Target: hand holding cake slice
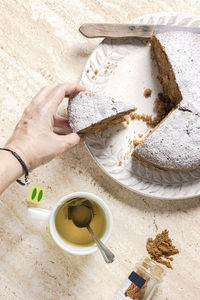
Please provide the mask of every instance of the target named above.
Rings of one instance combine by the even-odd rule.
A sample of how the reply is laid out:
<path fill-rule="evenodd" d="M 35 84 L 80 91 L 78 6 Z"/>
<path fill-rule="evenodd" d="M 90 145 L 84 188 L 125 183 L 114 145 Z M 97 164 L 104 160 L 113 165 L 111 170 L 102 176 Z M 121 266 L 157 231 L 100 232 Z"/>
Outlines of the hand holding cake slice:
<path fill-rule="evenodd" d="M 98 94 L 87 92 L 81 92 L 70 97 L 68 105 L 68 121 L 71 128 L 73 132 L 89 134 L 96 133 L 105 129 L 110 126 L 117 124 L 124 121 L 124 116 L 125 116 L 136 110 L 135 106 L 121 102 L 115 102 L 113 98 Z"/>

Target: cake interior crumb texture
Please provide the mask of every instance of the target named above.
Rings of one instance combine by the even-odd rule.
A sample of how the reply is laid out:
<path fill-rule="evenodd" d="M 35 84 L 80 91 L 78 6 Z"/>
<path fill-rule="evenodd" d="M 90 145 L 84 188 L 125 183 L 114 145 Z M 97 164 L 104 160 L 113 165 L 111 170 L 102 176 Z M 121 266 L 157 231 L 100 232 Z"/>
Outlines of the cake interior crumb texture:
<path fill-rule="evenodd" d="M 171 106 L 175 106 L 180 103 L 181 99 L 182 101 L 182 96 L 177 83 L 173 69 L 164 48 L 161 44 L 159 40 L 155 35 L 152 36 L 151 45 L 151 49 L 156 60 L 158 68 L 159 73 L 158 78 L 163 88 L 163 91 L 164 95 L 168 97 L 171 101 Z"/>

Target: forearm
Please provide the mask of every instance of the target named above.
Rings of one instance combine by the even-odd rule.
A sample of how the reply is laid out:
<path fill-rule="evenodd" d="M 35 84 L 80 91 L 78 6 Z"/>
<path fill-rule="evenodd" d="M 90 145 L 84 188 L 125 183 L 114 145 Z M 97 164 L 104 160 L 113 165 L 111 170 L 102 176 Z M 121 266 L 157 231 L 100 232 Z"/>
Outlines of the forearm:
<path fill-rule="evenodd" d="M 0 150 L 0 194 L 13 182 L 23 174 L 23 170 L 22 167 L 15 157 L 12 154 L 12 153 L 2 150 Z"/>

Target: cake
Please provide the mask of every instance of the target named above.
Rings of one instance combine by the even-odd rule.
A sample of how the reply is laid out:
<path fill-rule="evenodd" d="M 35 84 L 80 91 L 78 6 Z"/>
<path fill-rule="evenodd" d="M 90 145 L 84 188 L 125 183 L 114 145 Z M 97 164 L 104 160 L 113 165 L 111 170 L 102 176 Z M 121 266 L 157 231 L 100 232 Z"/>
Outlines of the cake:
<path fill-rule="evenodd" d="M 164 118 L 147 136 L 134 150 L 133 156 L 147 164 L 163 169 L 177 171 L 184 171 L 198 168 L 200 164 L 200 74 L 200 35 L 188 32 L 174 32 L 170 32 L 160 33 L 152 36 L 151 45 L 152 52 L 157 64 L 159 73 L 158 77 L 163 87 L 163 94 L 170 99 L 171 110 Z"/>
<path fill-rule="evenodd" d="M 87 134 L 96 133 L 105 129 L 110 126 L 117 124 L 123 121 L 125 116 L 128 115 L 136 109 L 135 106 L 131 105 L 121 102 L 115 102 L 113 98 L 98 94 L 86 92 L 80 92 L 80 93 L 72 95 L 69 100 L 68 107 L 68 121 L 71 128 L 73 132 L 82 133 Z"/>

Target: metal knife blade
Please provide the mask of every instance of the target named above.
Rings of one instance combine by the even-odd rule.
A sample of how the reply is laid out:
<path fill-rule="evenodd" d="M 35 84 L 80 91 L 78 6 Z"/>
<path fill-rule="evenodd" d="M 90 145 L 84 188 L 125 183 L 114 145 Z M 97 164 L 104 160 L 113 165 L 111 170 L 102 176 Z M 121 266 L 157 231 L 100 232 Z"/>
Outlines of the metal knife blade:
<path fill-rule="evenodd" d="M 87 23 L 80 26 L 79 30 L 85 37 L 90 38 L 101 38 L 106 37 L 113 38 L 132 37 L 151 38 L 153 33 L 158 33 L 170 31 L 187 31 L 200 34 L 200 27 L 194 27 L 167 25 L 160 25 L 138 24 L 118 24 L 98 23 Z"/>

